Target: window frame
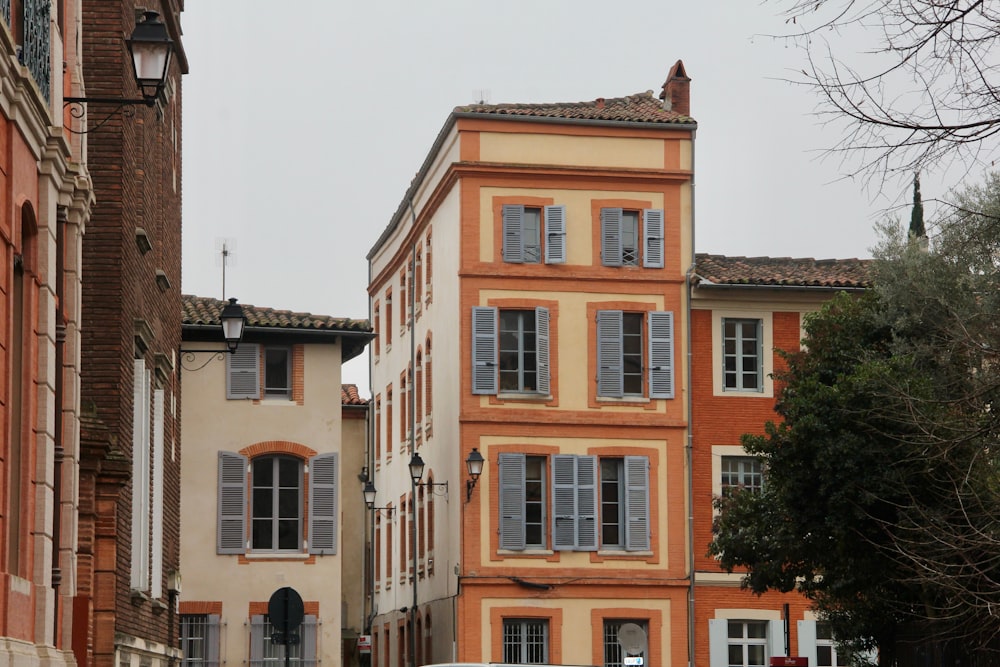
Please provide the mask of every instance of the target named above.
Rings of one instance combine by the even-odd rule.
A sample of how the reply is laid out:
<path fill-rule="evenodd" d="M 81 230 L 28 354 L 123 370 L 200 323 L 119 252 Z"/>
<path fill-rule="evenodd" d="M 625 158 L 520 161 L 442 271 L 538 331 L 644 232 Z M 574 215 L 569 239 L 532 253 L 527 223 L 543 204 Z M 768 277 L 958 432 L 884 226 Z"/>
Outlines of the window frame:
<path fill-rule="evenodd" d="M 723 317 L 721 325 L 722 391 L 729 393 L 760 393 L 764 391 L 763 370 L 764 363 L 763 352 L 763 322 L 760 318 L 744 317 Z M 748 339 L 743 336 L 743 325 L 750 325 L 754 327 L 753 343 L 755 350 L 751 356 L 742 349 Z M 752 386 L 746 386 L 745 381 L 748 373 L 744 368 L 744 362 L 751 358 L 755 361 L 754 382 Z M 730 336 L 727 330 L 729 324 L 735 325 L 734 335 Z M 734 360 L 733 370 L 727 369 L 727 362 L 730 358 Z M 727 351 L 729 341 L 733 341 L 733 352 Z M 729 386 L 729 379 L 732 375 L 735 385 Z"/>
<path fill-rule="evenodd" d="M 593 304 L 595 328 L 594 333 L 595 348 L 596 380 L 595 395 L 598 400 L 640 400 L 673 399 L 675 395 L 674 326 L 674 311 L 662 311 L 649 308 L 604 308 L 602 304 Z M 640 348 L 642 353 L 640 376 L 641 394 L 626 392 L 626 378 L 629 374 L 626 370 L 626 316 L 631 319 L 641 315 L 642 319 Z"/>
<path fill-rule="evenodd" d="M 537 201 L 529 203 L 500 203 L 500 255 L 502 262 L 518 264 L 566 264 L 566 205 L 543 204 Z M 537 221 L 533 233 L 526 233 L 525 216 L 529 211 L 534 215 L 537 211 Z"/>
<path fill-rule="evenodd" d="M 757 457 L 746 454 L 741 455 L 722 455 L 720 459 L 720 489 L 723 496 L 731 494 L 736 489 L 746 489 L 757 494 L 762 491 L 764 483 L 763 463 Z M 727 478 L 734 476 L 738 479 L 735 483 L 727 482 Z M 734 464 L 738 469 L 731 469 Z M 751 483 L 744 483 L 748 478 Z M 746 464 L 749 464 L 749 470 L 746 469 Z"/>
<path fill-rule="evenodd" d="M 501 649 L 504 663 L 525 665 L 530 664 L 547 664 L 550 659 L 550 631 L 548 618 L 518 618 L 512 617 L 503 619 L 501 633 Z M 541 628 L 541 643 L 542 655 L 540 659 L 530 659 L 529 654 L 532 650 L 530 632 L 532 624 Z M 517 637 L 511 637 L 515 628 L 517 632 Z M 517 651 L 517 656 L 511 652 L 515 647 Z"/>
<path fill-rule="evenodd" d="M 250 654 L 249 667 L 283 667 L 285 663 L 299 667 L 319 667 L 318 650 L 318 620 L 315 614 L 305 614 L 298 630 L 299 642 L 287 644 L 283 650 L 276 644 L 270 641 L 274 628 L 267 614 L 254 614 L 250 620 Z M 288 651 L 287 659 L 284 651 Z"/>
<path fill-rule="evenodd" d="M 304 491 L 305 473 L 303 461 L 297 457 L 274 453 L 257 456 L 250 460 L 251 475 L 249 504 L 250 510 L 250 551 L 254 553 L 298 553 L 303 550 L 304 536 L 304 519 L 303 514 L 305 507 Z M 282 484 L 282 464 L 295 464 L 297 477 L 295 488 L 297 505 L 295 518 L 281 516 L 283 492 L 291 488 Z M 281 527 L 294 522 L 296 534 L 296 547 L 281 547 Z M 265 490 L 271 495 L 270 516 L 258 516 L 259 510 L 257 500 L 258 488 L 262 494 Z M 270 523 L 270 546 L 259 546 L 257 540 L 257 524 Z M 257 480 L 258 464 L 264 469 L 269 463 L 271 481 L 269 486 L 258 485 Z"/>
<path fill-rule="evenodd" d="M 636 619 L 604 618 L 602 626 L 603 667 L 624 667 L 625 651 L 618 642 L 618 632 L 622 625 L 629 623 L 636 624 L 644 630 L 647 638 L 647 645 L 646 650 L 639 654 L 643 659 L 643 665 L 648 664 L 646 659 L 650 649 L 648 641 L 649 635 L 649 619 Z M 618 658 L 613 660 L 608 658 Z"/>
<path fill-rule="evenodd" d="M 551 360 L 550 356 L 552 315 L 548 306 L 505 307 L 493 306 L 473 306 L 471 316 L 471 386 L 473 395 L 550 397 L 551 393 Z M 536 388 L 532 390 L 502 390 L 500 386 L 501 334 L 501 313 L 513 311 L 526 313 L 534 310 L 535 320 L 535 360 Z M 518 335 L 519 349 L 523 348 L 523 331 Z M 523 378 L 523 369 L 518 368 L 519 386 Z M 524 367 L 523 354 L 518 360 L 519 366 Z"/>
<path fill-rule="evenodd" d="M 220 646 L 220 616 L 216 614 L 179 614 L 178 627 L 178 634 L 180 646 L 184 656 L 181 662 L 182 667 L 215 667 L 219 666 Z M 197 634 L 191 630 L 198 630 Z M 201 647 L 200 651 L 194 647 Z"/>
<path fill-rule="evenodd" d="M 291 346 L 281 345 L 264 345 L 262 363 L 264 396 L 264 400 L 292 400 L 293 389 L 292 384 L 292 369 L 294 352 Z M 271 356 L 278 353 L 284 353 L 284 374 L 283 387 L 272 389 L 269 385 L 273 375 L 281 373 L 279 369 L 271 370 Z"/>

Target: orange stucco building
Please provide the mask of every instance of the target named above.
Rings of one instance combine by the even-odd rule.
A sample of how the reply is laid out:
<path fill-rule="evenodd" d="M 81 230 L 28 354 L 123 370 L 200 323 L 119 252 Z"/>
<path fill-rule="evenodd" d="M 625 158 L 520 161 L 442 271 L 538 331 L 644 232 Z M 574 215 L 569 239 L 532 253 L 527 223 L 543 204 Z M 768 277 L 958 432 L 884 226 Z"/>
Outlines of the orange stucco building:
<path fill-rule="evenodd" d="M 690 115 L 690 80 L 680 60 L 670 70 L 660 92 L 563 104 L 477 104 L 454 109 L 387 228 L 368 255 L 373 326 L 376 332 L 371 358 L 373 438 L 368 465 L 378 492 L 373 513 L 369 629 L 373 639 L 373 666 L 392 667 L 450 661 L 606 665 L 728 665 L 729 646 L 711 644 L 726 619 L 780 620 L 785 599 L 746 600 L 734 578 L 723 574 L 704 555 L 711 534 L 714 447 L 738 446 L 741 432 L 761 430 L 773 407 L 773 388 L 744 386 L 739 396 L 714 384 L 733 381 L 723 370 L 745 360 L 723 357 L 724 332 L 738 324 L 748 298 L 767 325 L 754 330 L 756 359 L 777 344 L 798 344 L 799 314 L 832 295 L 834 284 L 787 298 L 778 289 L 732 294 L 700 278 L 693 246 L 695 122 Z M 767 656 L 788 655 L 776 639 L 779 626 L 751 624 L 751 635 L 764 628 Z M 470 478 L 464 461 L 475 451 L 486 460 L 480 478 Z M 417 457 L 427 465 L 416 484 L 411 480 L 410 465 Z M 806 619 L 802 601 L 791 599 L 797 618 Z"/>

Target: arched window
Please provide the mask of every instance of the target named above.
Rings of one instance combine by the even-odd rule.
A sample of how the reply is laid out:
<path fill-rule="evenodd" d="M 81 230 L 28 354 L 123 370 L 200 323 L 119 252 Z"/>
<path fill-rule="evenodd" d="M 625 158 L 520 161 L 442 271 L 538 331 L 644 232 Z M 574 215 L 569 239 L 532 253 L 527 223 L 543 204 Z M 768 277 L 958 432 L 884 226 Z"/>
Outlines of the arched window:
<path fill-rule="evenodd" d="M 432 415 L 432 401 L 433 395 L 432 372 L 431 335 L 428 334 L 425 342 L 424 357 L 424 391 L 425 409 L 424 413 L 429 425 Z M 431 434 L 429 427 L 426 434 L 429 440 Z"/>
<path fill-rule="evenodd" d="M 303 460 L 283 455 L 266 455 L 252 459 L 251 512 L 251 548 L 255 551 L 298 551 L 302 549 L 303 535 Z"/>
<path fill-rule="evenodd" d="M 423 381 L 423 354 L 421 348 L 418 347 L 416 354 L 416 365 L 415 388 L 416 393 L 415 400 L 417 434 L 421 434 L 424 410 L 423 401 L 424 390 Z"/>

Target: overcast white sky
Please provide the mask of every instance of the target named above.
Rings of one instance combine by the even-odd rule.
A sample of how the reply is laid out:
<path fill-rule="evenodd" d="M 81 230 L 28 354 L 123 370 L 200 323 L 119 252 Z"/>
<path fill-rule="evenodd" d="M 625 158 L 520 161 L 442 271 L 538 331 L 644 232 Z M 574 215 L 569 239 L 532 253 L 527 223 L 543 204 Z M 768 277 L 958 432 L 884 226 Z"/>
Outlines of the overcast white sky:
<path fill-rule="evenodd" d="M 354 318 L 368 318 L 366 254 L 384 228 L 453 107 L 475 101 L 484 93 L 488 102 L 570 102 L 659 90 L 672 63 L 681 58 L 691 79 L 691 114 L 699 123 L 696 147 L 696 251 L 749 256 L 868 257 L 877 237 L 872 227 L 887 207 L 910 201 L 909 189 L 897 183 L 880 195 L 841 176 L 849 167 L 818 155 L 838 138 L 834 130 L 817 125 L 814 94 L 779 80 L 804 67 L 803 53 L 761 35 L 784 31 L 779 3 L 742 0 L 625 0 L 616 4 L 594 0 L 420 0 L 338 1 L 186 0 L 182 22 L 190 72 L 183 81 L 184 128 L 183 149 L 184 293 L 220 298 L 232 296 L 254 305 Z M 346 367 L 343 381 L 358 383 L 367 395 L 366 361 L 356 360 Z M 235 249 L 223 295 L 220 250 L 223 238 Z M 924 197 L 943 195 L 925 178 Z"/>

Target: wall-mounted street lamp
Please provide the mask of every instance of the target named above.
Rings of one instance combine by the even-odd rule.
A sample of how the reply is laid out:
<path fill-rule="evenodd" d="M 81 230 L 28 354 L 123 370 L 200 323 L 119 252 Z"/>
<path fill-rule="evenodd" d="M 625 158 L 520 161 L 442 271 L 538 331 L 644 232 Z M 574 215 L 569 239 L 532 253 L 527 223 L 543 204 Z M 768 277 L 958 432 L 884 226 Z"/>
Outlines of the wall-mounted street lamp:
<path fill-rule="evenodd" d="M 195 353 L 209 353 L 214 354 L 220 359 L 225 358 L 225 354 L 235 354 L 243 335 L 246 319 L 242 308 L 237 302 L 237 298 L 230 298 L 220 313 L 220 324 L 223 337 L 226 343 L 226 350 L 215 349 L 199 349 L 179 348 L 179 353 L 189 361 L 193 361 Z M 203 366 L 189 370 L 200 370 Z M 210 358 L 205 364 L 212 360 Z"/>
<path fill-rule="evenodd" d="M 164 89 L 174 43 L 170 38 L 166 27 L 159 19 L 159 13 L 154 11 L 145 11 L 141 21 L 137 23 L 130 37 L 125 41 L 132 59 L 133 71 L 137 86 L 141 94 L 141 98 L 85 97 L 64 97 L 63 102 L 64 107 L 70 106 L 70 113 L 76 118 L 81 118 L 85 112 L 84 104 L 88 103 L 114 105 L 111 116 L 121 107 L 138 105 L 153 107 Z M 105 123 L 106 118 L 91 129 L 96 129 Z"/>
<path fill-rule="evenodd" d="M 466 480 L 466 503 L 470 502 L 472 493 L 484 468 L 485 461 L 483 456 L 479 453 L 477 447 L 472 449 L 465 462 L 470 479 Z"/>
<path fill-rule="evenodd" d="M 363 488 L 364 501 L 367 508 L 374 512 L 384 512 L 385 517 L 391 519 L 393 509 L 391 506 L 379 507 L 375 507 L 375 500 L 377 493 L 377 491 L 372 481 L 368 480 Z"/>

